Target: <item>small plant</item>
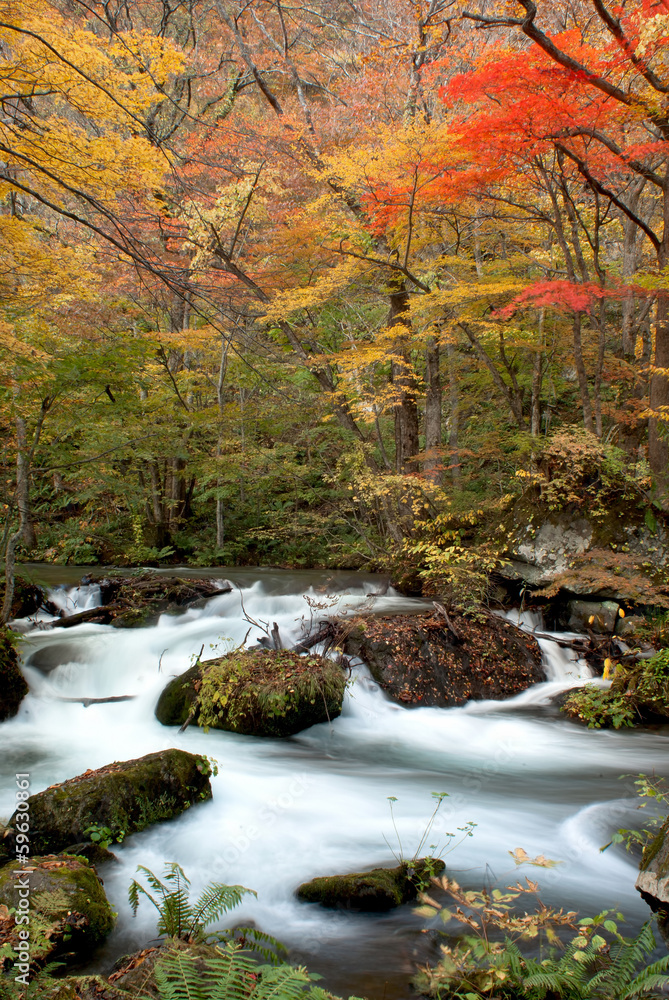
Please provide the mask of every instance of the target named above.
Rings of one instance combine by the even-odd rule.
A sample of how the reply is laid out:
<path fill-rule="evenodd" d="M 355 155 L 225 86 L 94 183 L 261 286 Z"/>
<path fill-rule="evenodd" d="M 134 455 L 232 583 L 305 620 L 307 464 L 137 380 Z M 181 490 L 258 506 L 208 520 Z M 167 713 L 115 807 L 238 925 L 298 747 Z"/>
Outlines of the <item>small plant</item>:
<path fill-rule="evenodd" d="M 146 897 L 158 911 L 158 934 L 190 944 L 235 941 L 261 954 L 267 961 L 275 962 L 278 955 L 286 955 L 286 949 L 278 940 L 251 927 L 239 927 L 210 932 L 206 929 L 225 913 L 239 905 L 245 895 L 257 896 L 254 891 L 239 885 L 228 885 L 221 883 L 210 883 L 193 903 L 190 898 L 190 881 L 177 863 L 170 862 L 165 864 L 162 880 L 144 866 L 138 866 L 137 871 L 143 875 L 149 888 L 133 878 L 129 888 L 129 901 L 135 916 L 142 896 Z"/>
<path fill-rule="evenodd" d="M 193 904 L 190 899 L 190 881 L 177 863 L 169 862 L 165 866 L 162 880 L 144 866 L 138 866 L 137 871 L 145 877 L 149 889 L 133 878 L 129 890 L 129 901 L 135 916 L 142 896 L 146 897 L 158 911 L 158 934 L 176 938 L 188 943 L 205 941 L 209 936 L 205 930 L 224 913 L 236 907 L 245 895 L 256 895 L 254 891 L 238 885 L 229 886 L 221 883 L 211 883 Z"/>
<path fill-rule="evenodd" d="M 649 776 L 640 773 L 634 781 L 640 801 L 637 810 L 647 809 L 650 804 L 663 810 L 661 815 L 647 815 L 645 824 L 640 826 L 640 829 L 620 828 L 612 835 L 611 840 L 600 848 L 601 852 L 616 844 L 624 844 L 626 850 L 630 851 L 636 848 L 644 849 L 655 837 L 666 819 L 667 803 L 669 803 L 669 787 L 664 779 L 655 775 Z M 629 775 L 624 775 L 620 777 L 628 779 Z"/>
<path fill-rule="evenodd" d="M 392 823 L 398 846 L 397 853 L 384 835 L 384 840 L 390 849 L 398 864 L 410 864 L 420 859 L 423 851 L 427 849 L 430 853 L 429 857 L 423 859 L 426 863 L 425 872 L 419 885 L 419 889 L 424 889 L 430 884 L 430 880 L 443 869 L 443 865 L 430 867 L 430 862 L 435 862 L 440 859 L 444 853 L 449 853 L 467 838 L 473 836 L 473 832 L 477 824 L 470 821 L 463 826 L 457 828 L 461 835 L 458 839 L 456 833 L 446 832 L 440 833 L 435 843 L 427 844 L 432 834 L 437 815 L 448 792 L 431 792 L 432 797 L 435 801 L 434 809 L 427 821 L 415 850 L 409 857 L 406 856 L 403 843 L 396 823 L 393 806 L 398 800 L 393 796 L 388 796 Z"/>
<path fill-rule="evenodd" d="M 612 684 L 608 690 L 587 685 L 570 693 L 563 706 L 565 712 L 587 723 L 590 728 L 612 727 L 616 729 L 632 726 L 654 715 L 669 716 L 669 648 L 664 648 L 648 659 L 627 666 L 615 665 Z"/>
<path fill-rule="evenodd" d="M 108 826 L 93 824 L 84 831 L 84 834 L 89 837 L 90 841 L 104 849 L 108 850 L 113 843 L 122 843 L 125 838 L 126 832 L 125 830 L 114 831 Z"/>
<path fill-rule="evenodd" d="M 437 915 L 445 925 L 456 922 L 465 928 L 464 935 L 454 940 L 451 934 L 441 948 L 442 955 L 436 966 L 423 968 L 415 980 L 416 989 L 440 1000 L 480 1000 L 498 998 L 537 1000 L 629 1000 L 636 996 L 659 997 L 658 989 L 669 985 L 669 955 L 651 965 L 645 964 L 655 947 L 655 940 L 649 924 L 644 924 L 636 938 L 627 941 L 619 932 L 617 922 L 623 915 L 609 911 L 577 920 L 577 913 L 549 908 L 538 897 L 538 885 L 530 880 L 502 889 L 465 890 L 454 881 L 445 878 L 433 880 L 434 886 L 448 893 L 455 905 L 444 908 L 425 892 L 418 913 L 433 918 Z M 535 953 L 539 944 L 545 957 L 537 959 L 525 955 L 519 946 L 526 941 Z M 519 913 L 519 903 L 528 896 L 535 898 L 533 912 Z M 562 947 L 561 937 L 567 930 L 574 933 L 559 958 L 555 947 Z M 556 863 L 541 857 L 527 861 L 542 868 Z M 523 864 L 527 857 L 523 851 L 515 851 L 513 856 Z"/>

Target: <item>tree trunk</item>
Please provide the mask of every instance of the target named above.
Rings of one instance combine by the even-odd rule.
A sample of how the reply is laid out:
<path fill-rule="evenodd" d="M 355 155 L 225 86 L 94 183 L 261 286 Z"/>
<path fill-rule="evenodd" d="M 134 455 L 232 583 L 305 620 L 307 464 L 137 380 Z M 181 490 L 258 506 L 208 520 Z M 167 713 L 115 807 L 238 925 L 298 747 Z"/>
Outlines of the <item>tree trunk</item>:
<path fill-rule="evenodd" d="M 427 477 L 436 484 L 440 484 L 442 477 L 441 449 L 442 425 L 442 392 L 440 370 L 440 351 L 439 344 L 434 338 L 430 338 L 427 343 L 426 354 L 426 382 L 425 423 L 425 445 L 426 457 L 424 469 Z"/>
<path fill-rule="evenodd" d="M 30 502 L 30 455 L 28 446 L 26 421 L 23 417 L 17 416 L 15 420 L 17 437 L 17 466 L 16 497 L 20 523 L 19 538 L 27 549 L 33 549 L 36 545 L 36 536 L 32 518 Z"/>
<path fill-rule="evenodd" d="M 583 417 L 585 429 L 595 435 L 595 430 L 592 412 L 592 408 L 582 350 L 582 313 L 575 313 L 573 321 L 573 339 L 574 359 L 582 405 Z"/>
<path fill-rule="evenodd" d="M 399 334 L 392 345 L 391 378 L 396 392 L 395 413 L 396 468 L 397 473 L 417 472 L 416 457 L 419 451 L 419 417 L 416 395 L 415 381 L 409 358 L 408 336 L 409 328 L 408 294 L 403 281 L 391 294 L 388 321 L 388 328 L 397 328 Z"/>
<path fill-rule="evenodd" d="M 451 476 L 454 488 L 458 490 L 461 480 L 461 473 L 459 451 L 459 400 L 457 375 L 455 365 L 455 345 L 450 336 L 446 343 L 446 348 L 448 364 L 449 388 L 449 423 L 448 421 Z"/>
<path fill-rule="evenodd" d="M 545 319 L 545 309 L 541 308 L 539 316 L 539 333 L 537 349 L 534 354 L 532 375 L 531 396 L 531 407 L 530 430 L 533 437 L 539 436 L 541 432 L 541 393 L 543 378 L 544 323 Z"/>

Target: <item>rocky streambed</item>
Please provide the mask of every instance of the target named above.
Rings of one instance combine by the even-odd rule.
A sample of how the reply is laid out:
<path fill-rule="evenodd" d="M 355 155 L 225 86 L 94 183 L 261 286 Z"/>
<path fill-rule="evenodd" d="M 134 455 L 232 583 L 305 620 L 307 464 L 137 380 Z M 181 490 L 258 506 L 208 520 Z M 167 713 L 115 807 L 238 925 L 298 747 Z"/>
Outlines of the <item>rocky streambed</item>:
<path fill-rule="evenodd" d="M 112 844 L 118 861 L 100 866 L 106 893 L 120 917 L 98 957 L 100 971 L 156 934 L 154 917 L 141 909 L 134 922 L 124 900 L 138 863 L 159 873 L 167 860 L 182 864 L 198 890 L 213 879 L 255 888 L 259 897 L 245 900 L 238 917 L 284 939 L 297 957 L 327 976 L 327 987 L 347 994 L 401 996 L 425 944 L 421 921 L 406 904 L 376 916 L 299 901 L 297 888 L 323 876 L 363 876 L 375 868 L 397 868 L 391 849 L 398 835 L 410 857 L 431 810 L 431 792 L 448 792 L 438 837 L 470 821 L 479 825 L 446 863 L 478 885 L 489 865 L 501 878 L 515 873 L 508 853 L 518 848 L 564 861 L 542 877 L 545 898 L 588 913 L 616 902 L 638 923 L 648 909 L 634 889 L 637 868 L 625 854 L 598 849 L 634 810 L 631 781 L 619 781 L 620 774 L 666 766 L 664 731 L 591 732 L 566 720 L 553 705 L 555 695 L 591 673 L 572 645 L 559 646 L 538 628 L 534 638 L 499 620 L 464 622 L 444 609 L 389 593 L 372 599 L 378 580 L 342 576 L 328 581 L 330 614 L 340 616 L 329 643 L 341 648 L 351 665 L 336 668 L 351 681 L 325 719 L 287 735 L 251 735 L 227 725 L 227 704 L 219 705 L 222 727 L 199 725 L 195 715 L 182 733 L 182 718 L 159 721 L 154 714 L 163 691 L 197 666 L 199 676 L 228 663 L 234 646 L 270 642 L 274 622 L 284 645 L 298 645 L 320 627 L 312 612 L 325 578 L 317 575 L 240 574 L 227 594 L 213 571 L 211 598 L 159 614 L 152 627 L 116 628 L 101 621 L 27 631 L 22 646 L 23 669 L 31 688 L 17 714 L 0 727 L 4 817 L 12 815 L 13 771 L 29 771 L 33 793 L 75 777 L 119 761 L 178 750 L 218 763 L 207 776 L 214 796 L 199 798 L 174 817 L 128 827 L 122 842 Z M 218 672 L 221 700 L 238 688 L 248 694 L 244 669 Z M 71 603 L 91 601 L 93 582 L 66 596 Z M 285 665 L 286 695 L 299 678 Z M 388 797 L 396 799 L 394 828 L 389 816 Z M 357 611 L 372 604 L 375 615 L 361 619 Z M 107 827 L 101 812 L 87 829 Z M 363 652 L 377 681 L 358 662 Z M 275 720 L 286 705 L 274 702 Z M 270 704 L 277 688 L 265 693 Z"/>

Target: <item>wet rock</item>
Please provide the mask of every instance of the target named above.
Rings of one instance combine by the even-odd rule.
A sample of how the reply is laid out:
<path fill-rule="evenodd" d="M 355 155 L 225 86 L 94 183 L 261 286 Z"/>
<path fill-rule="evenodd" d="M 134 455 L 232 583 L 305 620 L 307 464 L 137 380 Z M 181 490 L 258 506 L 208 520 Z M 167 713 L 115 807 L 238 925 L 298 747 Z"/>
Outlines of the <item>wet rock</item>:
<path fill-rule="evenodd" d="M 18 713 L 22 701 L 29 689 L 26 681 L 19 667 L 17 655 L 13 644 L 11 635 L 6 628 L 0 628 L 0 721 L 13 717 Z"/>
<path fill-rule="evenodd" d="M 63 664 L 73 662 L 85 662 L 85 654 L 80 646 L 74 643 L 60 641 L 47 645 L 41 645 L 31 653 L 29 653 L 25 662 L 26 666 L 34 668 L 47 675 Z M 27 650 L 29 646 L 23 648 Z"/>
<path fill-rule="evenodd" d="M 449 612 L 449 625 L 439 613 L 422 614 L 358 618 L 335 624 L 335 637 L 348 656 L 359 656 L 368 666 L 373 677 L 390 697 L 402 704 L 443 707 L 463 704 L 472 699 L 506 699 L 546 679 L 541 666 L 541 653 L 536 640 L 509 622 L 490 614 L 471 617 Z"/>
<path fill-rule="evenodd" d="M 174 818 L 191 806 L 211 797 L 208 762 L 204 758 L 176 749 L 170 749 L 125 762 L 116 762 L 94 771 L 85 773 L 30 797 L 28 803 L 31 820 L 31 849 L 38 853 L 56 852 L 91 838 L 88 832 L 91 827 L 109 828 L 112 841 L 142 830 L 155 823 Z M 16 812 L 8 825 L 13 828 L 19 819 Z"/>
<path fill-rule="evenodd" d="M 156 716 L 163 725 L 183 725 L 187 720 L 206 728 L 217 728 L 248 735 L 279 737 L 290 736 L 316 724 L 330 720 L 340 715 L 346 682 L 345 672 L 339 664 L 316 654 L 301 656 L 297 652 L 254 649 L 235 652 L 210 661 L 200 662 L 169 683 L 160 696 L 156 709 Z"/>
<path fill-rule="evenodd" d="M 422 886 L 430 881 L 431 877 L 442 872 L 446 865 L 439 859 L 427 858 L 401 864 L 394 868 L 377 868 L 367 872 L 319 877 L 301 885 L 296 892 L 298 898 L 306 902 L 316 902 L 328 907 L 368 912 L 384 912 L 415 899 Z"/>
<path fill-rule="evenodd" d="M 36 967 L 56 958 L 71 957 L 83 959 L 102 942 L 112 929 L 114 917 L 100 880 L 84 859 L 57 855 L 31 858 L 27 866 L 15 861 L 0 869 L 0 945 L 10 945 L 15 954 L 19 951 L 21 923 L 17 924 L 16 919 L 26 906 L 25 899 L 29 900 L 30 925 L 30 960 Z"/>
<path fill-rule="evenodd" d="M 669 816 L 658 833 L 644 849 L 639 872 L 635 887 L 654 912 L 658 913 L 658 923 L 666 928 L 669 923 Z"/>
<path fill-rule="evenodd" d="M 568 626 L 571 630 L 579 632 L 589 630 L 598 634 L 610 634 L 614 632 L 619 616 L 620 607 L 616 602 L 610 601 L 601 602 L 571 601 L 569 605 L 569 615 Z"/>
<path fill-rule="evenodd" d="M 15 619 L 20 619 L 32 616 L 42 609 L 55 614 L 55 608 L 47 600 L 45 591 L 36 584 L 24 580 L 19 576 L 15 576 L 14 583 L 14 590 L 10 618 Z M 4 576 L 0 576 L 0 592 L 4 594 L 5 581 Z"/>

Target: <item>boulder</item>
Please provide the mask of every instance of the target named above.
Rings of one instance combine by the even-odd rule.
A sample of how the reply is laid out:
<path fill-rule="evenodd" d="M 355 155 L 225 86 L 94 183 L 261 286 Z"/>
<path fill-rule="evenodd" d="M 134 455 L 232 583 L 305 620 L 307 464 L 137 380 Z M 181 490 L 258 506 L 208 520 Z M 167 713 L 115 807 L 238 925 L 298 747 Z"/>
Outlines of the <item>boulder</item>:
<path fill-rule="evenodd" d="M 248 735 L 278 737 L 290 736 L 316 724 L 330 720 L 340 715 L 347 676 L 340 665 L 317 654 L 301 656 L 296 651 L 253 649 L 235 652 L 213 660 L 200 662 L 169 683 L 160 696 L 156 709 L 156 716 L 163 725 L 182 725 L 189 720 L 206 729 L 211 727 Z"/>
<path fill-rule="evenodd" d="M 0 946 L 7 945 L 15 952 L 14 965 L 19 965 L 21 933 L 25 926 L 30 931 L 29 946 L 30 962 L 33 967 L 68 954 L 81 960 L 101 943 L 113 928 L 114 917 L 99 878 L 84 859 L 58 855 L 31 858 L 29 865 L 13 861 L 0 869 Z M 17 920 L 22 912 L 29 912 L 29 925 Z M 11 956 L 4 961 L 11 963 Z"/>
<path fill-rule="evenodd" d="M 439 613 L 358 618 L 334 624 L 335 638 L 347 655 L 360 657 L 368 666 L 373 677 L 390 697 L 402 704 L 445 707 L 461 705 L 472 699 L 507 699 L 546 679 L 541 666 L 541 652 L 535 639 L 510 622 L 490 614 L 468 616 L 452 612 L 446 619 Z"/>
<path fill-rule="evenodd" d="M 614 601 L 597 602 L 581 601 L 574 600 L 569 602 L 568 608 L 569 612 L 568 627 L 574 631 L 590 631 L 600 634 L 613 634 L 619 617 L 620 606 Z"/>
<path fill-rule="evenodd" d="M 5 628 L 0 628 L 0 721 L 13 717 L 18 713 L 21 702 L 29 690 L 27 683 L 19 667 L 17 655 L 9 631 Z"/>
<path fill-rule="evenodd" d="M 656 835 L 644 849 L 640 866 L 639 874 L 636 881 L 636 888 L 654 912 L 658 912 L 658 919 L 660 924 L 666 927 L 669 922 L 669 816 Z"/>
<path fill-rule="evenodd" d="M 116 762 L 94 771 L 90 771 L 31 796 L 28 803 L 31 826 L 30 835 L 31 850 L 37 853 L 57 852 L 89 839 L 91 827 L 109 830 L 109 840 L 115 841 L 156 823 L 174 818 L 191 806 L 212 796 L 209 778 L 210 765 L 206 759 L 177 749 L 170 749 L 125 762 Z M 14 813 L 8 825 L 13 828 L 19 818 L 19 813 Z"/>
<path fill-rule="evenodd" d="M 318 903 L 322 906 L 368 912 L 384 912 L 415 899 L 418 893 L 431 877 L 442 872 L 446 865 L 439 859 L 427 858 L 402 863 L 394 868 L 376 868 L 366 872 L 319 877 L 299 886 L 295 895 L 303 901 Z"/>

